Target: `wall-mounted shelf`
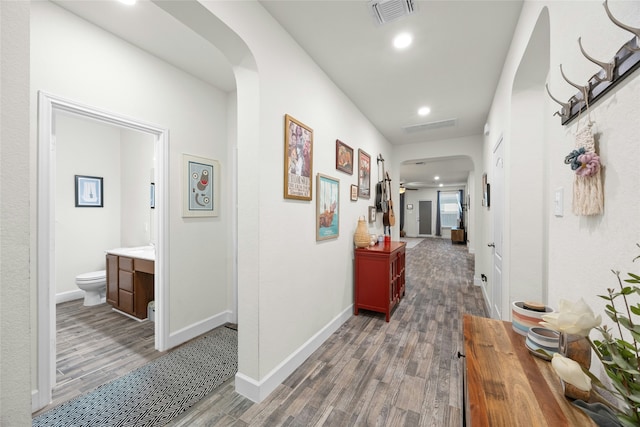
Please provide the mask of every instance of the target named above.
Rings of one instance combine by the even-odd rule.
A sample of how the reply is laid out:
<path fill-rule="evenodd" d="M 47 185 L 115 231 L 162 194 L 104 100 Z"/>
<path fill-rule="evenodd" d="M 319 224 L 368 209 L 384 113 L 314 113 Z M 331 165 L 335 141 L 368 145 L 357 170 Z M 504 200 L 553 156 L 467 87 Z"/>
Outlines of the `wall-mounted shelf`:
<path fill-rule="evenodd" d="M 613 69 L 613 74 L 611 80 L 605 80 L 606 76 L 606 71 L 602 68 L 593 76 L 589 80 L 586 87 L 588 90 L 588 106 L 592 107 L 599 99 L 616 86 L 640 67 L 640 48 L 637 42 L 637 38 L 635 36 L 620 48 L 612 60 L 616 65 Z M 588 107 L 581 90 L 569 99 L 570 109 L 565 115 L 560 114 L 562 126 L 568 124 Z"/>

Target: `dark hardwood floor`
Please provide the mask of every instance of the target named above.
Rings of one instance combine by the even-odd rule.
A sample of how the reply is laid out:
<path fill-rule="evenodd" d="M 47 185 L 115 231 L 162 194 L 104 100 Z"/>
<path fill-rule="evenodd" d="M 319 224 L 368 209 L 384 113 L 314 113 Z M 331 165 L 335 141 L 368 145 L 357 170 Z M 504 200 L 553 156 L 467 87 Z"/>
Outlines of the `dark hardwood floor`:
<path fill-rule="evenodd" d="M 263 402 L 255 404 L 235 393 L 233 378 L 169 425 L 174 426 L 445 426 L 460 426 L 462 417 L 461 363 L 456 354 L 462 348 L 462 313 L 486 316 L 485 307 L 480 288 L 473 285 L 474 256 L 468 254 L 466 245 L 453 245 L 449 240 L 428 238 L 414 248 L 407 249 L 407 293 L 387 324 L 384 315 L 364 311 L 346 322 L 299 368 Z"/>

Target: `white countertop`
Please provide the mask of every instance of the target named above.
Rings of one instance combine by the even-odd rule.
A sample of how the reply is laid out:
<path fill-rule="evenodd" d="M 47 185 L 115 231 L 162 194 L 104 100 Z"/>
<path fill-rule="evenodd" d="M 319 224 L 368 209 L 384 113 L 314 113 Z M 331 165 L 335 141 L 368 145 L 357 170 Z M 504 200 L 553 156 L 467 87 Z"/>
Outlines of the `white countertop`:
<path fill-rule="evenodd" d="M 155 261 L 155 246 L 143 246 L 141 247 L 119 248 L 111 249 L 104 251 L 108 254 L 116 255 L 153 261 Z"/>

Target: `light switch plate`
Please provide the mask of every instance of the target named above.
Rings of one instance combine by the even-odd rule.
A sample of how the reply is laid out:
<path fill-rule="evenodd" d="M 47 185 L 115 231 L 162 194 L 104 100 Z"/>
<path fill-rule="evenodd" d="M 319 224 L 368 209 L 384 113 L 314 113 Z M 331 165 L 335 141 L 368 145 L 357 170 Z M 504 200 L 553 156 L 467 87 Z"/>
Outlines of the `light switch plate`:
<path fill-rule="evenodd" d="M 560 187 L 556 189 L 554 199 L 554 215 L 558 217 L 562 217 L 563 215 L 563 207 L 564 191 L 563 187 Z"/>

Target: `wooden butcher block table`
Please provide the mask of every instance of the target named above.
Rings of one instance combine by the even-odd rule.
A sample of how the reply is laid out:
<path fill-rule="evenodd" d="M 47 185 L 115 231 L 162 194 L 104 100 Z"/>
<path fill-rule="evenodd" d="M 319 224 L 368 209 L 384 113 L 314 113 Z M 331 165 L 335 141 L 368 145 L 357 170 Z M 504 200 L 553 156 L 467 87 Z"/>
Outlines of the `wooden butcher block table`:
<path fill-rule="evenodd" d="M 478 317 L 465 314 L 463 319 L 465 367 L 463 378 L 465 426 L 548 426 L 552 427 L 567 426 L 596 426 L 589 417 L 565 398 L 559 378 L 549 362 L 532 355 L 525 346 L 525 337 L 513 331 L 511 323 L 503 321 Z"/>

